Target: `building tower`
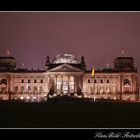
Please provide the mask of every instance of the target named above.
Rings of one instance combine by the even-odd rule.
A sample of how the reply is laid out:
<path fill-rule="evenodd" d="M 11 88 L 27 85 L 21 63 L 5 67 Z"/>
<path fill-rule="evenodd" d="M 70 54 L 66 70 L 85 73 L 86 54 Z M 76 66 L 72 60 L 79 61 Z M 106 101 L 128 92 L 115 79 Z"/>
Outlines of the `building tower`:
<path fill-rule="evenodd" d="M 50 58 L 51 57 L 47 56 L 45 66 L 45 70 L 48 70 L 50 63 Z"/>
<path fill-rule="evenodd" d="M 82 56 L 81 59 L 81 66 L 82 66 L 84 70 L 86 70 L 86 66 L 84 58 L 84 56 Z"/>

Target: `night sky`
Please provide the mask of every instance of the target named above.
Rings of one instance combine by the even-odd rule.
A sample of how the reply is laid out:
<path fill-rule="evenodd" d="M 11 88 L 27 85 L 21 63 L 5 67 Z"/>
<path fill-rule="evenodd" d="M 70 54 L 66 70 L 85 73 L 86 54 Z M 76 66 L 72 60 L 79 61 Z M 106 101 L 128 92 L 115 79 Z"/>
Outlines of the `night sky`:
<path fill-rule="evenodd" d="M 130 56 L 134 57 L 135 61 L 135 65 L 140 69 L 139 57 L 140 51 L 140 12 L 89 12 L 25 12 L 0 12 L 0 55 L 2 56 L 6 55 L 6 49 L 9 49 L 12 57 L 13 56 L 16 58 L 18 63 L 18 67 L 20 67 L 22 62 L 24 62 L 26 67 L 30 69 L 33 67 L 35 69 L 43 69 L 44 67 L 46 56 L 49 55 L 51 60 L 58 54 L 69 53 L 74 54 L 79 60 L 83 54 L 84 55 L 87 66 L 89 70 L 94 62 L 95 69 L 105 67 L 108 62 L 113 68 L 113 61 L 116 57 L 121 56 L 121 51 L 123 47 L 125 52 L 125 56 Z"/>

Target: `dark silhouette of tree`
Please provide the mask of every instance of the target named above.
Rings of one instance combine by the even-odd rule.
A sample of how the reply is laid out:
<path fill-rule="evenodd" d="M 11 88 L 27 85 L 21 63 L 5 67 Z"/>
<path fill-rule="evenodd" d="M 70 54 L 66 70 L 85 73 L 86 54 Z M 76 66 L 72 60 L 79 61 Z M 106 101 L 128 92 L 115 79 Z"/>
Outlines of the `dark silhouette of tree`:
<path fill-rule="evenodd" d="M 77 95 L 80 96 L 82 95 L 83 98 L 83 94 L 79 86 L 77 88 Z"/>
<path fill-rule="evenodd" d="M 54 89 L 55 88 L 51 87 L 48 93 L 48 96 L 47 96 L 49 99 L 49 95 L 53 95 L 54 93 Z"/>

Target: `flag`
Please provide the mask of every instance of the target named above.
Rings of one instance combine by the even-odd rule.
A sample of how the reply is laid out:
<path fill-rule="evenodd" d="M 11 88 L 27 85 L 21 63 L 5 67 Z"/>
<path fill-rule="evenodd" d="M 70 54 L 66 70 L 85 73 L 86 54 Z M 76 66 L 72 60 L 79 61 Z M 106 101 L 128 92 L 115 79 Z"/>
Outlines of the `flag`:
<path fill-rule="evenodd" d="M 94 76 L 95 71 L 93 66 L 92 71 L 92 76 Z"/>
<path fill-rule="evenodd" d="M 21 63 L 22 67 L 26 66 L 25 65 L 24 62 Z"/>
<path fill-rule="evenodd" d="M 11 55 L 10 54 L 10 52 L 8 48 L 6 51 L 7 56 Z"/>
<path fill-rule="evenodd" d="M 124 50 L 122 48 L 122 52 L 121 50 L 122 56 L 124 54 Z"/>
<path fill-rule="evenodd" d="M 108 69 L 109 67 L 109 63 L 108 62 L 106 66 L 107 66 Z"/>

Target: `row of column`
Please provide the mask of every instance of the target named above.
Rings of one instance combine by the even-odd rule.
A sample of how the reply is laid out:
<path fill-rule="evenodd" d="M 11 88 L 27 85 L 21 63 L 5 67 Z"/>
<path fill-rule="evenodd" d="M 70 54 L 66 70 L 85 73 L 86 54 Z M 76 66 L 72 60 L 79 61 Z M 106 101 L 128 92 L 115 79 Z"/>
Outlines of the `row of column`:
<path fill-rule="evenodd" d="M 82 87 L 82 80 L 79 78 L 82 76 L 69 75 L 53 75 L 52 77 L 51 75 L 50 83 L 50 87 L 53 87 L 54 88 L 54 92 L 57 93 L 57 81 L 61 81 L 61 90 L 63 93 L 63 85 L 64 87 L 63 82 L 67 82 L 68 88 L 68 93 L 70 90 L 70 81 L 73 81 L 69 79 L 71 78 L 71 76 L 73 77 L 74 87 L 74 93 L 77 92 L 78 85 L 81 89 Z"/>

